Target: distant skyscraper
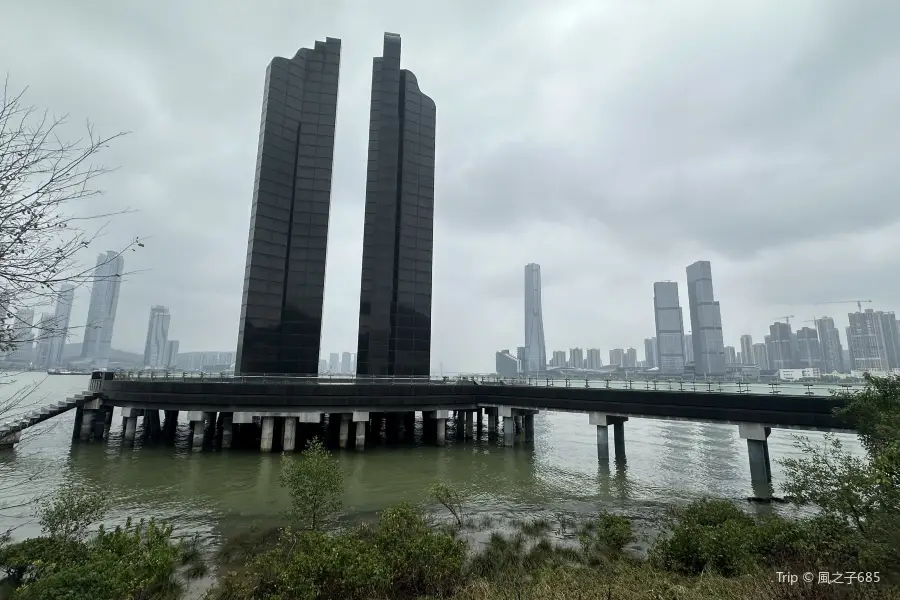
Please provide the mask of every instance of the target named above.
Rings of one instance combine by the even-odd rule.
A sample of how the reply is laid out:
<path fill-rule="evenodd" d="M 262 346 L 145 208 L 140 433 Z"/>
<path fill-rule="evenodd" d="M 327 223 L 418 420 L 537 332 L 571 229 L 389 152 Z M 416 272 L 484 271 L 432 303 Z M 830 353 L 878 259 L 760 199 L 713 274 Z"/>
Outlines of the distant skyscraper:
<path fill-rule="evenodd" d="M 808 327 L 803 327 L 796 332 L 797 364 L 799 368 L 817 368 L 821 371 L 825 371 L 825 364 L 820 342 L 818 335 L 816 330 Z"/>
<path fill-rule="evenodd" d="M 323 359 L 322 358 L 319 362 L 318 367 L 318 374 L 324 374 L 326 373 L 328 369 L 327 365 L 327 361 Z"/>
<path fill-rule="evenodd" d="M 765 337 L 767 354 L 769 365 L 771 370 L 775 370 L 797 368 L 796 346 L 795 337 L 789 323 L 776 322 L 770 326 L 770 334 Z"/>
<path fill-rule="evenodd" d="M 567 366 L 566 352 L 561 350 L 557 350 L 552 352 L 552 358 L 550 364 L 551 367 L 560 368 Z"/>
<path fill-rule="evenodd" d="M 338 353 L 330 353 L 329 358 L 328 372 L 331 374 L 338 374 L 340 371 L 340 359 Z"/>
<path fill-rule="evenodd" d="M 598 369 L 603 366 L 602 353 L 600 349 L 594 348 L 588 349 L 586 354 L 587 366 L 588 369 Z"/>
<path fill-rule="evenodd" d="M 519 363 L 520 372 L 524 372 L 525 367 L 527 366 L 526 349 L 523 345 L 516 348 L 516 356 Z"/>
<path fill-rule="evenodd" d="M 319 357 L 335 126 L 341 41 L 332 37 L 323 42 L 317 40 L 313 49 L 301 48 L 293 58 L 274 57 L 267 68 L 251 212 L 250 227 L 236 356 L 236 372 L 245 374 L 262 373 L 314 374 Z"/>
<path fill-rule="evenodd" d="M 499 377 L 506 378 L 514 378 L 518 376 L 519 369 L 518 360 L 510 353 L 509 348 L 495 352 L 496 372 Z"/>
<path fill-rule="evenodd" d="M 343 352 L 341 356 L 341 374 L 352 374 L 352 354 L 349 352 Z"/>
<path fill-rule="evenodd" d="M 67 339 L 74 296 L 74 286 L 70 284 L 63 284 L 58 292 L 51 326 L 52 332 L 50 339 L 49 353 L 46 367 L 56 367 L 62 365 L 63 359 L 63 350 Z"/>
<path fill-rule="evenodd" d="M 893 312 L 882 312 L 881 316 L 885 339 L 885 344 L 888 362 L 891 369 L 900 368 L 900 323 Z"/>
<path fill-rule="evenodd" d="M 168 341 L 168 333 L 171 316 L 167 307 L 158 305 L 151 307 L 144 353 L 144 366 L 150 368 L 161 368 L 165 367 L 165 359 L 166 345 Z"/>
<path fill-rule="evenodd" d="M 609 365 L 614 366 L 623 367 L 625 364 L 625 350 L 620 348 L 610 350 L 609 355 Z"/>
<path fill-rule="evenodd" d="M 81 359 L 90 362 L 99 368 L 106 368 L 108 361 L 117 309 L 121 280 L 124 270 L 124 258 L 113 251 L 99 255 L 94 272 L 88 315 L 82 344 Z"/>
<path fill-rule="evenodd" d="M 657 340 L 656 336 L 651 338 L 645 338 L 644 342 L 645 360 L 645 365 L 647 369 L 657 367 Z"/>
<path fill-rule="evenodd" d="M 39 368 L 48 368 L 50 359 L 53 331 L 52 327 L 53 315 L 49 313 L 42 313 L 38 321 L 35 349 L 34 364 Z"/>
<path fill-rule="evenodd" d="M 867 309 L 863 312 L 849 313 L 849 325 L 847 329 L 848 347 L 850 354 L 852 369 L 868 371 L 888 371 L 891 367 L 892 326 L 890 321 L 895 320 L 894 313 L 887 313 Z"/>
<path fill-rule="evenodd" d="M 685 364 L 694 364 L 694 356 L 692 335 L 687 333 L 684 337 L 684 348 Z"/>
<path fill-rule="evenodd" d="M 15 313 L 11 332 L 12 336 L 12 345 L 14 349 L 11 355 L 8 356 L 8 360 L 25 365 L 30 364 L 34 359 L 34 322 L 35 314 L 33 309 L 29 308 L 19 308 Z"/>
<path fill-rule="evenodd" d="M 174 368 L 178 364 L 178 360 L 180 344 L 179 340 L 167 340 L 163 362 L 163 366 L 167 368 Z"/>
<path fill-rule="evenodd" d="M 584 367 L 584 356 L 582 348 L 571 348 L 569 355 L 570 356 L 568 364 L 569 368 L 573 368 L 580 369 Z"/>
<path fill-rule="evenodd" d="M 399 35 L 384 33 L 383 56 L 374 58 L 372 84 L 362 264 L 357 372 L 362 375 L 430 376 L 430 372 L 436 109 L 434 102 L 420 90 L 413 72 L 400 68 L 401 42 Z"/>
<path fill-rule="evenodd" d="M 725 346 L 724 350 L 725 360 L 726 365 L 732 365 L 737 364 L 737 356 L 735 347 L 731 346 Z"/>
<path fill-rule="evenodd" d="M 677 282 L 654 282 L 654 308 L 656 331 L 656 339 L 659 373 L 678 375 L 683 374 L 685 363 L 683 317 L 680 305 Z"/>
<path fill-rule="evenodd" d="M 843 348 L 840 339 L 839 331 L 835 327 L 834 320 L 830 317 L 823 317 L 815 320 L 815 324 L 823 356 L 825 367 L 825 372 L 830 373 L 837 372 L 841 373 L 845 372 L 846 367 L 843 359 Z"/>
<path fill-rule="evenodd" d="M 753 364 L 757 365 L 761 371 L 766 371 L 770 370 L 766 344 L 764 343 L 755 343 L 752 347 Z"/>
<path fill-rule="evenodd" d="M 688 293 L 695 366 L 694 371 L 696 375 L 721 376 L 725 374 L 725 361 L 721 314 L 719 302 L 715 300 L 711 272 L 711 265 L 709 261 L 697 261 L 686 268 L 688 287 Z"/>
<path fill-rule="evenodd" d="M 743 364 L 754 364 L 753 353 L 752 348 L 753 344 L 752 340 L 752 336 L 748 334 L 745 334 L 740 337 L 740 350 Z"/>
<path fill-rule="evenodd" d="M 527 373 L 534 374 L 543 372 L 546 367 L 546 351 L 544 339 L 544 332 L 542 314 L 542 301 L 540 265 L 532 263 L 525 265 L 525 283 L 524 290 L 525 312 L 525 345 L 528 362 Z M 557 366 L 565 366 L 565 358 L 563 364 Z"/>
<path fill-rule="evenodd" d="M 623 366 L 627 368 L 633 368 L 637 367 L 637 352 L 635 348 L 630 347 L 624 352 Z"/>

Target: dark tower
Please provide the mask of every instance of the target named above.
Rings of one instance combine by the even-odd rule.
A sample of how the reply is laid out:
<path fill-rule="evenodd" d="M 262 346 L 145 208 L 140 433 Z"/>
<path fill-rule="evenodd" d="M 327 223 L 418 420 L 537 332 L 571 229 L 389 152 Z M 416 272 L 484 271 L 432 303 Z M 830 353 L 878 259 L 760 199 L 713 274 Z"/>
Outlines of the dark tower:
<path fill-rule="evenodd" d="M 374 58 L 372 85 L 361 287 L 357 373 L 361 375 L 429 376 L 430 371 L 433 225 L 434 213 L 435 131 L 436 108 L 434 102 L 420 91 L 413 73 L 400 67 L 401 41 L 399 35 L 385 33 L 383 56 Z"/>
<path fill-rule="evenodd" d="M 341 41 L 328 37 L 325 42 L 317 41 L 313 49 L 301 48 L 292 59 L 274 57 L 267 70 L 264 94 L 236 358 L 236 373 L 270 373 L 317 374 L 320 342 L 335 126 Z"/>

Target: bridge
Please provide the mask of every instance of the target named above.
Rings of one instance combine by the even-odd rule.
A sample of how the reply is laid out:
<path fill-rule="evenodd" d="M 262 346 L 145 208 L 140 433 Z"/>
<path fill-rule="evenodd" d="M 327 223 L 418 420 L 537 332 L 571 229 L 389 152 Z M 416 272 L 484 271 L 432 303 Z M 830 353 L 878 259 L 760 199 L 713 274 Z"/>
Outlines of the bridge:
<path fill-rule="evenodd" d="M 630 417 L 734 424 L 742 439 L 746 439 L 753 482 L 771 482 L 767 438 L 773 428 L 837 431 L 851 430 L 834 412 L 845 404 L 842 396 L 825 387 L 764 385 L 676 381 L 646 381 L 456 378 L 334 378 L 269 375 L 245 376 L 94 372 L 88 391 L 76 400 L 16 421 L 16 436 L 24 427 L 74 407 L 76 411 L 74 439 L 102 439 L 108 435 L 114 407 L 121 408 L 124 442 L 133 443 L 142 417 L 144 435 L 172 438 L 180 413 L 185 413 L 190 424 L 193 449 L 227 449 L 233 446 L 254 447 L 264 451 L 293 451 L 306 438 L 318 435 L 330 436 L 340 448 L 362 448 L 379 436 L 411 435 L 419 412 L 426 437 L 437 444 L 445 444 L 449 420 L 458 439 L 472 439 L 476 425 L 480 436 L 485 415 L 488 435 L 501 437 L 505 446 L 533 442 L 535 414 L 542 410 L 588 413 L 588 422 L 597 427 L 598 459 L 608 462 L 610 425 L 616 459 L 625 459 L 625 424 Z M 0 425 L 0 440 L 8 437 L 12 431 Z"/>

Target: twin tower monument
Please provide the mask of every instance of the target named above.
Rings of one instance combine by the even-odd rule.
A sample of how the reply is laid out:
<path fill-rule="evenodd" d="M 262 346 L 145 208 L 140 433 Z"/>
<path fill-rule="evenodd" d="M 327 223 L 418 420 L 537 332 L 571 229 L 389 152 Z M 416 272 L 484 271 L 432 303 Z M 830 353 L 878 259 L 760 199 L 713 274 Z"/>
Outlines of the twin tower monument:
<path fill-rule="evenodd" d="M 297 52 L 293 58 L 274 57 L 267 69 L 257 158 L 236 359 L 237 374 L 317 374 L 321 334 L 341 44 L 339 39 L 327 38 Z M 384 34 L 383 56 L 374 58 L 372 80 L 358 340 L 357 374 L 375 376 L 429 376 L 430 366 L 436 108 L 434 102 L 420 91 L 414 73 L 400 68 L 401 40 L 397 34 Z"/>

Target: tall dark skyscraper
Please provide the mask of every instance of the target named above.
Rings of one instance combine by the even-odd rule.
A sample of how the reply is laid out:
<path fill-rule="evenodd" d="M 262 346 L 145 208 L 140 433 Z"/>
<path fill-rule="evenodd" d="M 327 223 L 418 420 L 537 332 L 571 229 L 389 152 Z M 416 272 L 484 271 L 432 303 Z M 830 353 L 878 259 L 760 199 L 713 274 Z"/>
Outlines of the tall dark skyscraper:
<path fill-rule="evenodd" d="M 420 90 L 413 72 L 400 68 L 401 40 L 397 34 L 384 33 L 383 57 L 374 57 L 371 103 L 361 285 L 357 373 L 361 375 L 429 376 L 430 372 L 432 277 L 436 108 L 434 102 Z"/>
<path fill-rule="evenodd" d="M 327 38 L 324 42 L 316 41 L 313 49 L 301 48 L 293 58 L 274 57 L 267 70 L 265 84 L 236 358 L 236 373 L 291 373 L 315 375 L 318 371 L 334 141 L 341 43 L 339 39 Z"/>

